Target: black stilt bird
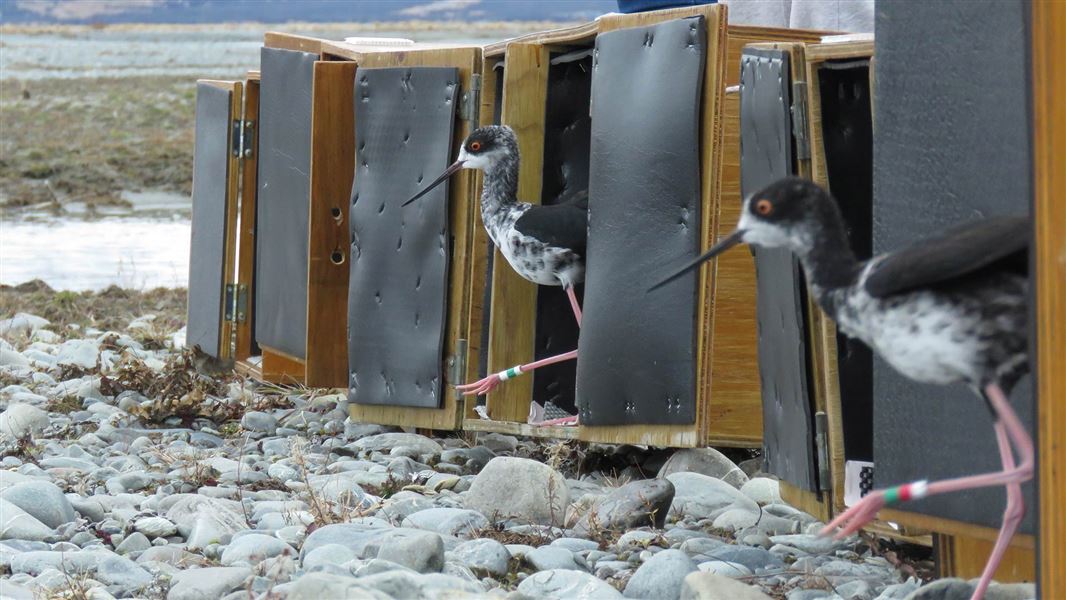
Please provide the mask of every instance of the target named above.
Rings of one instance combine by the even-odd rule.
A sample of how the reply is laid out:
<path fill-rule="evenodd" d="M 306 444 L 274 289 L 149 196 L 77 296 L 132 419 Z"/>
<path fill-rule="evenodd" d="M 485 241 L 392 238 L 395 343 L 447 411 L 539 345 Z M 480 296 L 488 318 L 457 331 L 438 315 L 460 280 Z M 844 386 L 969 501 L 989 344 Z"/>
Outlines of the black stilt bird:
<path fill-rule="evenodd" d="M 539 285 L 564 286 L 576 319 L 580 326 L 581 312 L 573 287 L 584 281 L 585 257 L 587 234 L 587 193 L 557 205 L 536 205 L 518 201 L 517 194 L 520 160 L 517 139 L 513 130 L 505 126 L 488 126 L 473 131 L 464 142 L 457 160 L 439 177 L 403 205 L 410 204 L 463 168 L 479 169 L 484 172 L 483 190 L 480 203 L 482 220 L 491 239 L 513 269 L 522 277 Z M 457 386 L 465 395 L 488 393 L 501 382 L 540 367 L 575 358 L 576 350 L 524 365 L 519 365 L 470 384 Z"/>
<path fill-rule="evenodd" d="M 838 206 L 826 191 L 810 181 L 787 177 L 750 196 L 745 202 L 737 230 L 651 289 L 664 285 L 739 243 L 789 249 L 799 258 L 816 301 L 847 335 L 863 340 L 899 372 L 916 381 L 935 384 L 966 383 L 985 399 L 995 418 L 995 432 L 1003 466 L 1002 471 L 936 482 L 918 481 L 869 494 L 829 524 L 822 534 L 850 535 L 872 520 L 883 506 L 931 495 L 983 487 L 1006 486 L 1007 502 L 998 539 L 972 598 L 981 599 L 1025 512 L 1020 484 L 1033 477 L 1033 443 L 1006 397 L 1013 386 L 1028 370 L 1028 250 L 1032 234 L 1028 217 L 996 217 L 968 223 L 937 237 L 860 263 L 851 252 Z M 1011 443 L 1020 460 L 1016 465 Z"/>

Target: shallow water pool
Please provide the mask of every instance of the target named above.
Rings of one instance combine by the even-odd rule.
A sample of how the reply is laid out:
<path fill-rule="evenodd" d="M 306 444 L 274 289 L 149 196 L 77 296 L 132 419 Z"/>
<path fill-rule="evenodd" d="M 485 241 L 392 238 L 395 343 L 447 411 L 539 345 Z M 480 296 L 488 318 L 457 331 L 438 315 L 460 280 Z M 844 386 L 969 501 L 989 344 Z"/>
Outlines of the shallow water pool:
<path fill-rule="evenodd" d="M 185 217 L 168 220 L 139 217 L 109 217 L 95 220 L 71 219 L 56 219 L 49 221 L 11 221 L 5 218 L 0 224 L 0 283 L 12 285 L 39 278 L 56 290 L 100 290 L 112 285 L 134 289 L 148 289 L 156 287 L 186 287 L 188 278 L 190 239 L 190 222 Z"/>

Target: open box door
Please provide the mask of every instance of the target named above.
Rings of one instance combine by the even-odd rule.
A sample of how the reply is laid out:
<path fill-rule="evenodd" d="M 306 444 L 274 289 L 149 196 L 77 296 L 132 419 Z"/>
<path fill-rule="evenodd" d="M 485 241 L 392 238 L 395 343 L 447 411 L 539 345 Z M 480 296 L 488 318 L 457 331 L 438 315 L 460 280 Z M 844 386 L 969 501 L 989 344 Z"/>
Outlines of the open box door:
<path fill-rule="evenodd" d="M 197 82 L 191 238 L 186 345 L 217 359 L 229 359 L 233 357 L 235 263 L 237 239 L 240 121 L 243 86 L 241 82 L 202 80 Z"/>

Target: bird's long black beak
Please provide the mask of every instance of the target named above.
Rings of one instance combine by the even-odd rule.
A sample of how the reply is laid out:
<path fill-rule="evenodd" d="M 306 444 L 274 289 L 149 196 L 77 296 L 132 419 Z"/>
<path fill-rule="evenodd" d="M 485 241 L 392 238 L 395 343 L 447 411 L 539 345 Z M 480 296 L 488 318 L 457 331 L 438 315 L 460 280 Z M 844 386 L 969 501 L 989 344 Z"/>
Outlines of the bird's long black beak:
<path fill-rule="evenodd" d="M 451 176 L 462 169 L 464 165 L 464 160 L 458 160 L 448 167 L 441 175 L 413 197 L 403 203 L 402 206 L 406 206 L 425 195 L 437 186 L 446 180 Z"/>
<path fill-rule="evenodd" d="M 725 238 L 722 239 L 716 244 L 703 254 L 686 264 L 675 272 L 657 283 L 648 289 L 649 292 L 659 288 L 689 272 L 697 268 L 702 264 L 743 241 L 744 230 L 738 229 Z"/>

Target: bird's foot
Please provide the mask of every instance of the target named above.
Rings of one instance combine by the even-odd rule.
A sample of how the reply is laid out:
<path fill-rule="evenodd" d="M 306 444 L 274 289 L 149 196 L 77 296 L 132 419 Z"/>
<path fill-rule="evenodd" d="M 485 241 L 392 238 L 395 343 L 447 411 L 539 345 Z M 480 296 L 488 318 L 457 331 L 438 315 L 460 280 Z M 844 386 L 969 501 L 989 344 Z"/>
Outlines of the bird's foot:
<path fill-rule="evenodd" d="M 886 498 L 885 491 L 873 491 L 864 497 L 857 503 L 834 519 L 818 533 L 822 536 L 832 535 L 833 539 L 841 539 L 858 531 L 864 526 L 875 519 L 877 514 L 886 504 Z"/>
<path fill-rule="evenodd" d="M 502 381 L 498 374 L 494 374 L 472 383 L 456 386 L 456 388 L 463 396 L 487 394 L 497 387 Z"/>

